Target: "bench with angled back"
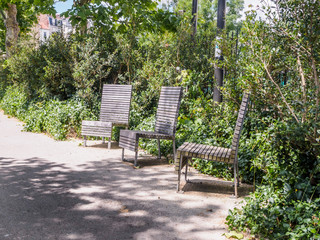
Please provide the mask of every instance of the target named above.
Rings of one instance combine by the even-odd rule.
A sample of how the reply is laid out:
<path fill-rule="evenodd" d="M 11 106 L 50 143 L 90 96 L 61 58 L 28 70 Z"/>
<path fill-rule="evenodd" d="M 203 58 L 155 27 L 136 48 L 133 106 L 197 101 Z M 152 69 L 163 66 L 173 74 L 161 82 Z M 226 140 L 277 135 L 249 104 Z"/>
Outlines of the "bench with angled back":
<path fill-rule="evenodd" d="M 132 91 L 132 85 L 104 84 L 103 89 L 101 102 L 100 113 L 100 121 L 82 121 L 82 134 L 84 137 L 84 146 L 86 146 L 86 136 L 91 136 L 102 137 L 104 143 L 104 138 L 109 138 L 108 145 L 109 150 L 111 146 L 112 126 L 121 126 L 128 127 L 129 123 L 129 113 L 131 101 Z"/>
<path fill-rule="evenodd" d="M 248 107 L 249 97 L 249 93 L 244 93 L 239 111 L 234 133 L 232 144 L 231 148 L 226 148 L 194 143 L 185 142 L 178 148 L 177 153 L 176 166 L 176 170 L 178 170 L 178 178 L 177 191 L 179 191 L 180 187 L 181 169 L 186 166 L 185 175 L 185 179 L 187 182 L 188 164 L 188 159 L 193 158 L 198 158 L 211 161 L 223 162 L 234 165 L 234 176 L 235 198 L 238 194 L 237 187 L 239 183 L 238 160 L 237 156 L 240 136 L 246 112 Z"/>
<path fill-rule="evenodd" d="M 160 139 L 167 139 L 173 141 L 173 156 L 175 160 L 175 135 L 177 120 L 179 112 L 180 105 L 182 94 L 182 87 L 162 87 L 157 110 L 155 126 L 155 130 L 153 131 L 120 130 L 120 135 L 119 146 L 123 148 L 122 153 L 122 160 L 124 160 L 124 148 L 135 152 L 134 166 L 138 165 L 137 161 L 139 138 L 154 139 L 158 139 L 158 158 L 161 158 L 160 145 Z"/>

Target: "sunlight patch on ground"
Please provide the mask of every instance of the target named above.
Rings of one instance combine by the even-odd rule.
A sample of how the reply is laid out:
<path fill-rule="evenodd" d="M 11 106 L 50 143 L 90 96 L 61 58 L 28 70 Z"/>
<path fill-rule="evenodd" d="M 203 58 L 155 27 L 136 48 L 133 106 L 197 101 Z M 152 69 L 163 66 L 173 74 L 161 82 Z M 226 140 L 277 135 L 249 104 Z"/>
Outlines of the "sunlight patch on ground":
<path fill-rule="evenodd" d="M 98 193 L 102 193 L 106 191 L 104 187 L 92 185 L 88 186 L 83 186 L 76 189 L 70 189 L 69 192 L 75 194 L 89 194 Z"/>
<path fill-rule="evenodd" d="M 66 239 L 73 240 L 87 240 L 96 239 L 93 234 L 89 233 L 84 234 L 72 233 L 73 234 L 68 234 L 66 237 Z"/>
<path fill-rule="evenodd" d="M 73 210 L 78 211 L 88 211 L 105 209 L 106 210 L 116 211 L 121 209 L 122 205 L 117 201 L 112 200 L 108 199 L 104 199 L 87 196 L 81 196 L 80 199 L 85 201 L 88 203 L 84 204 L 77 204 L 73 209 Z"/>

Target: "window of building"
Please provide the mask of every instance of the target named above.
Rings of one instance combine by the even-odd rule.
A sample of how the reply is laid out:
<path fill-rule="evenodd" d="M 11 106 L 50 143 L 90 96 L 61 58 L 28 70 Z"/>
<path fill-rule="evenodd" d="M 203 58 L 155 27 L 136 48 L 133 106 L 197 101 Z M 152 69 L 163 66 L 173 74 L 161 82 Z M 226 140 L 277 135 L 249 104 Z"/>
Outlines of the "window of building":
<path fill-rule="evenodd" d="M 47 39 L 47 33 L 45 31 L 43 35 L 44 39 Z"/>
<path fill-rule="evenodd" d="M 51 17 L 49 17 L 49 21 L 50 25 L 53 25 L 53 22 Z"/>

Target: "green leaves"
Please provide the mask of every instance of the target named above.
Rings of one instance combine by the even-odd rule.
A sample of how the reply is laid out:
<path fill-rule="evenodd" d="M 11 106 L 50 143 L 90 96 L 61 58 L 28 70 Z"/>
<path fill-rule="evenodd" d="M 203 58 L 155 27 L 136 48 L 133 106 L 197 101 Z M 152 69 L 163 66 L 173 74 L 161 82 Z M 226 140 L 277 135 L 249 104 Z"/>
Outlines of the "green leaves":
<path fill-rule="evenodd" d="M 83 119 L 92 120 L 96 120 L 98 115 L 94 115 L 99 107 L 100 106 L 95 106 L 96 109 L 90 109 L 84 101 L 74 98 L 67 101 L 61 101 L 53 99 L 39 102 L 33 101 L 28 101 L 25 93 L 23 87 L 11 86 L 13 87 L 8 87 L 6 92 L 0 103 L 1 109 L 5 110 L 5 113 L 18 118 L 26 123 L 24 127 L 25 131 L 40 132 L 45 132 L 52 136 L 54 139 L 61 140 L 66 139 L 69 134 L 75 134 L 76 136 L 80 136 L 81 128 L 81 123 Z"/>
<path fill-rule="evenodd" d="M 269 239 L 284 239 L 288 238 L 293 239 L 317 239 L 319 236 L 320 226 L 318 225 L 319 219 L 319 198 L 314 202 L 305 202 L 294 200 L 290 200 L 290 195 L 280 191 L 275 191 L 274 189 L 267 187 L 260 187 L 251 197 L 246 199 L 247 202 L 240 212 L 237 208 L 231 211 L 226 219 L 230 229 L 236 229 L 241 231 L 248 227 L 252 233 L 262 238 L 266 237 Z"/>
<path fill-rule="evenodd" d="M 158 31 L 165 29 L 175 30 L 176 16 L 170 12 L 157 9 L 157 2 L 150 0 L 117 1 L 111 0 L 107 2 L 101 1 L 95 1 L 93 0 L 81 5 L 79 4 L 74 5 L 73 8 L 62 15 L 70 18 L 72 25 L 80 30 L 87 26 L 89 20 L 91 24 L 92 24 L 96 31 L 102 32 L 105 34 L 109 34 L 113 35 L 116 33 L 129 33 L 135 36 L 137 36 L 143 32 Z"/>
<path fill-rule="evenodd" d="M 229 239 L 231 238 L 236 239 L 243 239 L 244 237 L 244 235 L 240 233 L 238 233 L 235 231 L 231 231 L 228 233 L 223 234 Z"/>

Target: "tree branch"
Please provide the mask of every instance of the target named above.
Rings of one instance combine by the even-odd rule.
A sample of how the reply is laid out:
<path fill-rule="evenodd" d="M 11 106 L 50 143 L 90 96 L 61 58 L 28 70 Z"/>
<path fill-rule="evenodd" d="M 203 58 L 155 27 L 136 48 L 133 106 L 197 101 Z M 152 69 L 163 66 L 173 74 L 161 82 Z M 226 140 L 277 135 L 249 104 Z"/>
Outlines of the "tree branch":
<path fill-rule="evenodd" d="M 285 104 L 288 108 L 291 113 L 297 122 L 297 123 L 301 123 L 300 122 L 293 110 L 286 100 L 282 92 L 280 87 L 279 86 L 274 80 L 271 75 L 267 67 L 267 65 L 263 59 L 261 59 L 263 63 L 264 67 L 264 68 L 266 71 L 269 79 L 271 80 L 278 90 Z"/>
<path fill-rule="evenodd" d="M 315 123 L 317 123 L 319 115 L 320 97 L 320 82 L 318 76 L 316 65 L 315 61 L 313 57 L 311 57 L 311 60 L 313 72 L 314 78 L 316 89 L 316 108 L 315 119 Z M 314 136 L 317 136 L 317 124 L 314 129 Z"/>
<path fill-rule="evenodd" d="M 298 53 L 297 60 L 297 61 L 299 73 L 301 77 L 301 84 L 303 95 L 304 109 L 305 107 L 302 120 L 303 123 L 306 119 L 306 114 L 308 110 L 306 106 L 307 101 L 306 88 L 306 83 L 303 70 L 302 67 L 299 54 Z"/>
<path fill-rule="evenodd" d="M 3 10 L 0 10 L 0 14 L 4 21 L 5 23 L 6 17 L 4 13 Z"/>

